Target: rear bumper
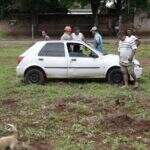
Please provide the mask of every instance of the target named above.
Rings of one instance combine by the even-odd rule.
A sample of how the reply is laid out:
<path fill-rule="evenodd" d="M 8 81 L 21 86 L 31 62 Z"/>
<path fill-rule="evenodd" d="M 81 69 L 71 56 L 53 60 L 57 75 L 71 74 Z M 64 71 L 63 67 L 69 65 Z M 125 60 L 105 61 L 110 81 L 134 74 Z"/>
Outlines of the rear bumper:
<path fill-rule="evenodd" d="M 24 68 L 19 66 L 17 66 L 16 69 L 17 77 L 22 78 L 24 77 Z"/>

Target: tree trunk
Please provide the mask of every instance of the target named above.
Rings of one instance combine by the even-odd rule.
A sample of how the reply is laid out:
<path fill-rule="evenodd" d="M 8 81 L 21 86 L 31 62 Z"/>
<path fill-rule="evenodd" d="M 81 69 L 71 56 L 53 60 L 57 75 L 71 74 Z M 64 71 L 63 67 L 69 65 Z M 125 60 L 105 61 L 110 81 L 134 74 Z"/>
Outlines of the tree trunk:
<path fill-rule="evenodd" d="M 123 22 L 122 9 L 122 0 L 117 0 L 116 6 L 117 10 L 118 22 L 119 32 L 123 31 L 122 30 L 123 23 L 121 22 Z"/>
<path fill-rule="evenodd" d="M 0 9 L 0 19 L 3 19 L 4 17 L 4 12 L 5 14 L 4 9 L 4 1 L 2 0 L 1 1 L 0 6 L 1 4 Z"/>
<path fill-rule="evenodd" d="M 119 28 L 119 32 L 121 32 L 123 29 L 122 25 L 123 27 L 123 22 L 122 24 L 123 20 L 122 22 L 123 19 L 122 15 L 123 14 L 119 15 L 119 22 L 118 20 L 119 24 L 118 22 L 119 26 L 118 24 Z"/>
<path fill-rule="evenodd" d="M 100 6 L 99 0 L 90 0 L 91 4 L 91 7 L 93 15 L 93 23 L 96 27 L 97 26 L 99 25 L 98 16 L 98 12 L 99 4 Z"/>
<path fill-rule="evenodd" d="M 94 17 L 94 26 L 97 26 L 98 28 L 99 23 L 98 14 L 93 15 Z"/>

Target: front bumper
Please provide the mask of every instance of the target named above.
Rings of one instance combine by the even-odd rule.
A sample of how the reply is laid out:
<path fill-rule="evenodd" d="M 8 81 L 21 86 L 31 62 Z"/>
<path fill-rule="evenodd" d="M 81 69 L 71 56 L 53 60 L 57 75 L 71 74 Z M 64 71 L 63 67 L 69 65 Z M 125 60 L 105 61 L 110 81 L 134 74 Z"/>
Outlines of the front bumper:
<path fill-rule="evenodd" d="M 134 73 L 135 71 L 136 78 L 140 78 L 142 76 L 143 72 L 143 68 L 138 65 L 137 64 L 134 68 Z"/>

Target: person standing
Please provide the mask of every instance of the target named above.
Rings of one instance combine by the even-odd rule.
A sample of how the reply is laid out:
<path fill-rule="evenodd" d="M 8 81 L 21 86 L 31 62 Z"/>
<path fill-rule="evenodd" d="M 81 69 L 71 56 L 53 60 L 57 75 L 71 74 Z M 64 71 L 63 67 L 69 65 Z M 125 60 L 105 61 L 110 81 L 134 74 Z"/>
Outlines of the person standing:
<path fill-rule="evenodd" d="M 91 30 L 90 30 L 92 33 L 94 37 L 93 43 L 94 45 L 95 50 L 96 50 L 102 53 L 104 52 L 103 49 L 103 42 L 102 37 L 98 31 L 97 27 L 95 25 L 94 28 L 93 26 Z"/>
<path fill-rule="evenodd" d="M 64 34 L 61 36 L 61 40 L 72 40 L 71 31 L 72 33 L 72 28 L 70 26 L 66 26 L 64 29 Z"/>
<path fill-rule="evenodd" d="M 134 83 L 134 88 L 138 88 L 138 84 L 136 76 L 134 72 L 134 64 L 133 60 L 137 49 L 137 46 L 135 42 L 129 38 L 128 38 L 124 32 L 119 32 L 121 33 L 118 33 L 119 44 L 118 49 L 120 64 L 123 75 L 124 82 L 124 86 L 122 87 L 128 87 L 128 79 L 129 79 L 128 75 L 131 75 L 133 77 L 135 84 Z"/>
<path fill-rule="evenodd" d="M 72 33 L 72 40 L 79 41 L 85 41 L 84 35 L 81 33 L 79 28 L 77 27 L 74 28 L 74 33 Z"/>
<path fill-rule="evenodd" d="M 127 37 L 131 39 L 129 40 L 132 40 L 136 43 L 137 47 L 139 46 L 141 42 L 140 42 L 139 38 L 135 35 L 134 34 L 133 29 L 129 28 L 127 30 Z"/>
<path fill-rule="evenodd" d="M 47 41 L 51 39 L 50 38 L 45 31 L 42 31 L 42 36 L 46 42 Z"/>

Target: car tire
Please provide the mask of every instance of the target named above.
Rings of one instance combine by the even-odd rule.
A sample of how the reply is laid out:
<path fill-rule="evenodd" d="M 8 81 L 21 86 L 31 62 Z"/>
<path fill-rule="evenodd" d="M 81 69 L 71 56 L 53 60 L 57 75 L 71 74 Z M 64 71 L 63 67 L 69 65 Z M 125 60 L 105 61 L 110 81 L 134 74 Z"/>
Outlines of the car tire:
<path fill-rule="evenodd" d="M 43 84 L 45 82 L 45 78 L 43 72 L 39 69 L 31 69 L 27 71 L 25 75 L 25 83 L 30 84 Z"/>
<path fill-rule="evenodd" d="M 107 79 L 108 82 L 112 84 L 122 84 L 123 82 L 123 75 L 120 68 L 116 68 L 112 69 L 112 70 L 108 72 Z"/>

